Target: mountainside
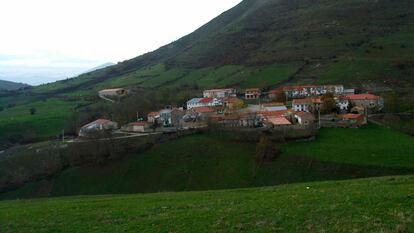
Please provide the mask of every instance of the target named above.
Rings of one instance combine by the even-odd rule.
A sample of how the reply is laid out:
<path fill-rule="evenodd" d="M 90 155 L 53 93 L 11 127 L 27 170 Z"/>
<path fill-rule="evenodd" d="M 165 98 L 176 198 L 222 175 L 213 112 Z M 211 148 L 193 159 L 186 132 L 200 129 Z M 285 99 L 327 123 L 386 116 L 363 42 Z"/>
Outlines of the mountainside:
<path fill-rule="evenodd" d="M 72 197 L 32 200 L 0 201 L 0 223 L 4 232 L 61 232 L 413 232 L 414 228 L 412 206 L 413 208 L 414 176 L 390 177 L 334 182 L 320 182 L 260 188 L 199 192 L 169 193 L 80 197 Z"/>
<path fill-rule="evenodd" d="M 153 52 L 125 61 L 101 71 L 82 76 L 70 83 L 54 85 L 38 90 L 63 92 L 93 88 L 97 85 L 102 86 L 138 86 L 146 88 L 154 88 L 162 86 L 181 86 L 196 83 L 202 87 L 215 86 L 236 86 L 243 87 L 260 86 L 264 88 L 287 83 L 342 83 L 368 89 L 374 91 L 395 90 L 406 93 L 408 89 L 413 87 L 413 81 L 410 77 L 414 74 L 414 29 L 411 23 L 414 19 L 414 2 L 409 0 L 359 0 L 341 1 L 319 0 L 246 0 L 224 13 L 194 32 Z"/>
<path fill-rule="evenodd" d="M 9 81 L 1 80 L 0 81 L 0 90 L 6 90 L 10 91 L 13 90 L 17 90 L 21 88 L 28 87 L 29 87 L 29 85 L 21 83 L 17 83 Z"/>

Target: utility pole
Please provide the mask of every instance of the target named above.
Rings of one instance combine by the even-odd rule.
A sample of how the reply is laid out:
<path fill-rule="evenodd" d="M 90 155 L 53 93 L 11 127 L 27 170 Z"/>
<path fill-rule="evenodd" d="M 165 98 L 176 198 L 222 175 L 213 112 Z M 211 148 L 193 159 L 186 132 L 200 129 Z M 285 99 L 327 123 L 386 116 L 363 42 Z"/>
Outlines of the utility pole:
<path fill-rule="evenodd" d="M 321 128 L 321 124 L 320 113 L 320 108 L 318 108 L 318 128 L 320 129 Z"/>

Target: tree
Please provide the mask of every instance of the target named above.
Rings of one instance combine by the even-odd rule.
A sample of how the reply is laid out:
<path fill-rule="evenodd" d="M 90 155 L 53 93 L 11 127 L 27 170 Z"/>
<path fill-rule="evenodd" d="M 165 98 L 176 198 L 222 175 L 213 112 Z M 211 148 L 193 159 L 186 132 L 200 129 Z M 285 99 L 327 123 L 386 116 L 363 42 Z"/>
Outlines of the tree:
<path fill-rule="evenodd" d="M 278 93 L 277 91 L 276 97 L 274 99 L 275 102 L 279 102 L 284 103 L 287 99 L 287 97 L 285 93 L 286 92 L 280 91 Z"/>
<path fill-rule="evenodd" d="M 276 158 L 279 152 L 279 151 L 269 138 L 267 135 L 262 135 L 256 147 L 256 160 L 260 162 L 266 161 L 270 161 Z"/>
<path fill-rule="evenodd" d="M 30 107 L 30 111 L 29 109 L 31 115 L 35 115 L 37 111 L 37 109 L 33 107 L 31 109 Z"/>
<path fill-rule="evenodd" d="M 332 113 L 336 108 L 336 102 L 333 94 L 328 92 L 329 93 L 324 94 L 321 99 L 322 101 L 322 103 L 321 112 L 327 114 Z"/>

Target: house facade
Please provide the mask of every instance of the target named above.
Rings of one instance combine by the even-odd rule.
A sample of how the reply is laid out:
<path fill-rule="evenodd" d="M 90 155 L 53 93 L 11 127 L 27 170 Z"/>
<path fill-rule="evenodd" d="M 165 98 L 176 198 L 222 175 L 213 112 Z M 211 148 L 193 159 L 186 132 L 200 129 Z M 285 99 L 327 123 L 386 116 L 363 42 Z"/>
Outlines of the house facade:
<path fill-rule="evenodd" d="M 206 98 L 219 98 L 232 96 L 236 96 L 237 92 L 236 93 L 236 89 L 232 88 L 224 88 L 222 89 L 216 89 L 204 90 L 203 93 L 203 97 Z"/>
<path fill-rule="evenodd" d="M 367 123 L 365 116 L 362 114 L 356 114 L 348 113 L 350 114 L 346 114 L 342 115 L 343 126 L 350 127 L 358 127 L 363 125 Z"/>
<path fill-rule="evenodd" d="M 265 111 L 274 111 L 287 110 L 287 108 L 284 103 L 280 103 L 274 102 L 276 103 L 265 103 L 261 104 L 261 106 L 264 112 Z"/>
<path fill-rule="evenodd" d="M 228 109 L 233 110 L 243 108 L 245 104 L 243 100 L 236 97 L 223 97 L 225 98 L 220 98 L 222 102 L 224 107 Z"/>
<path fill-rule="evenodd" d="M 371 94 L 354 94 L 352 95 L 347 95 L 347 96 L 349 100 L 352 104 L 354 106 L 358 106 L 366 108 L 364 109 L 375 110 L 381 110 L 384 106 L 384 100 L 379 96 Z"/>
<path fill-rule="evenodd" d="M 103 119 L 99 119 L 86 125 L 82 127 L 81 128 L 78 135 L 81 137 L 90 138 L 96 138 L 105 136 L 109 135 L 111 131 L 118 129 L 118 124 L 115 122 L 109 120 Z"/>
<path fill-rule="evenodd" d="M 156 120 L 160 117 L 160 113 L 158 112 L 150 112 L 147 116 L 147 121 L 148 123 L 152 123 L 152 124 L 156 122 Z"/>
<path fill-rule="evenodd" d="M 321 98 L 306 98 L 302 99 L 294 99 L 292 102 L 292 109 L 296 112 L 313 112 L 318 110 L 321 108 L 322 102 Z"/>
<path fill-rule="evenodd" d="M 301 125 L 309 125 L 315 122 L 315 118 L 313 114 L 308 112 L 295 112 L 294 117 L 298 124 Z"/>
<path fill-rule="evenodd" d="M 261 92 L 259 88 L 249 88 L 251 89 L 246 89 L 245 92 L 245 99 L 250 100 L 255 99 L 259 99 L 261 95 Z"/>
<path fill-rule="evenodd" d="M 194 98 L 186 102 L 187 109 L 190 109 L 199 107 L 216 106 L 220 106 L 224 104 L 220 98 L 213 98 L 207 97 L 205 98 Z"/>
<path fill-rule="evenodd" d="M 283 90 L 288 98 L 302 98 L 307 97 L 318 96 L 323 95 L 327 93 L 332 93 L 335 95 L 342 95 L 344 92 L 344 86 L 342 85 L 318 85 L 320 86 L 314 85 L 303 85 L 301 86 L 291 86 L 283 87 Z"/>
<path fill-rule="evenodd" d="M 341 110 L 342 111 L 347 111 L 349 109 L 350 101 L 349 103 L 349 98 L 346 96 L 337 96 L 339 97 L 335 97 L 335 100 L 337 108 Z"/>
<path fill-rule="evenodd" d="M 133 122 L 126 125 L 127 126 L 122 127 L 122 131 L 129 132 L 145 133 L 146 132 L 150 129 L 149 124 L 145 122 Z"/>

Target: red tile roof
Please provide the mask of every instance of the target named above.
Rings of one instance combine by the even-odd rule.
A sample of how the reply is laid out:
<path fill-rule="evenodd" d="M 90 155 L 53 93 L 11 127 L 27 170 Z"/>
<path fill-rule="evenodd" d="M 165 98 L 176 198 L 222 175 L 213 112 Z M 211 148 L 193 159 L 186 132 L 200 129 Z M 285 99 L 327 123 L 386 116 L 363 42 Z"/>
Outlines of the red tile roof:
<path fill-rule="evenodd" d="M 285 115 L 285 114 L 293 112 L 293 110 L 289 109 L 285 110 L 281 110 L 273 111 L 264 111 L 258 112 L 258 114 L 266 117 L 270 116 L 279 117 Z"/>
<path fill-rule="evenodd" d="M 236 98 L 238 97 L 221 97 L 223 98 L 219 98 L 224 102 L 230 103 L 234 103 L 242 101 L 243 100 Z"/>
<path fill-rule="evenodd" d="M 274 125 L 290 125 L 292 124 L 289 120 L 284 117 L 267 117 L 267 121 L 273 124 Z"/>
<path fill-rule="evenodd" d="M 216 112 L 218 109 L 215 107 L 206 106 L 204 107 L 199 107 L 193 108 L 193 110 L 199 113 L 207 113 Z"/>
<path fill-rule="evenodd" d="M 149 112 L 147 116 L 150 117 L 154 117 L 159 115 L 159 112 L 150 112 L 150 114 Z"/>
<path fill-rule="evenodd" d="M 342 115 L 342 118 L 345 119 L 356 119 L 361 118 L 364 116 L 360 114 L 354 114 L 348 113 L 350 114 L 346 114 Z"/>
<path fill-rule="evenodd" d="M 347 97 L 351 100 L 379 100 L 380 97 L 372 94 L 353 94 L 351 95 L 347 95 Z"/>
<path fill-rule="evenodd" d="M 203 98 L 198 102 L 203 103 L 209 103 L 213 101 L 213 98 Z"/>
<path fill-rule="evenodd" d="M 294 99 L 292 102 L 292 104 L 307 104 L 318 103 L 322 103 L 322 102 L 321 98 L 315 97 L 317 98 L 310 98 L 298 99 Z"/>

